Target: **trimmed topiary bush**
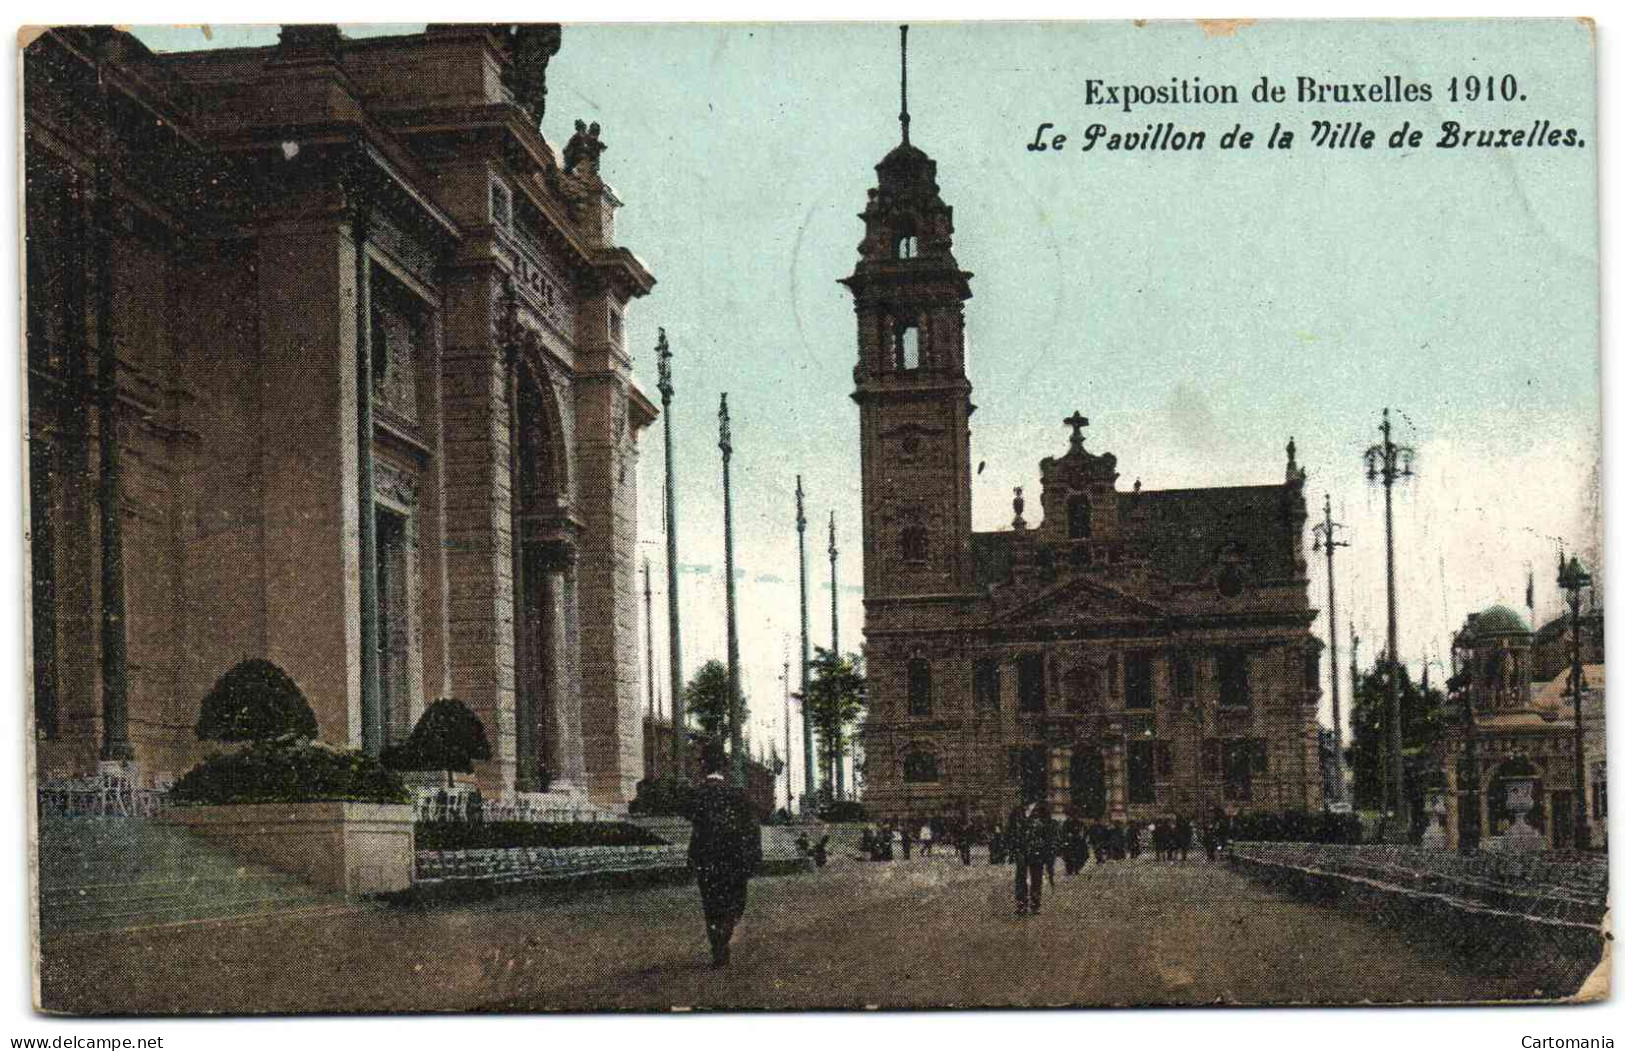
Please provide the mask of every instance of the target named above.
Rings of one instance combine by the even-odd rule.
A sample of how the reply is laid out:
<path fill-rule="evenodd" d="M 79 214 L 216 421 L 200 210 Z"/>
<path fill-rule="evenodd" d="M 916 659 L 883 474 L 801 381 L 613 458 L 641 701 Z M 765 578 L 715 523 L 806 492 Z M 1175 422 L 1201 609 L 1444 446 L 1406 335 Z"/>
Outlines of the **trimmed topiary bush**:
<path fill-rule="evenodd" d="M 411 797 L 397 774 L 384 768 L 378 760 L 358 751 L 339 750 L 314 742 L 265 741 L 251 743 L 237 751 L 208 757 L 177 781 L 171 791 L 170 800 L 183 805 L 204 805 L 343 801 L 405 804 Z"/>
<path fill-rule="evenodd" d="M 448 787 L 453 785 L 453 772 L 472 773 L 474 761 L 489 760 L 491 752 L 483 722 L 462 702 L 452 698 L 441 698 L 427 708 L 404 744 L 386 749 L 385 764 L 393 770 L 439 770 L 445 772 Z"/>
<path fill-rule="evenodd" d="M 253 658 L 241 661 L 221 676 L 203 699 L 196 729 L 198 739 L 232 743 L 283 740 L 292 741 L 313 739 L 317 734 L 316 716 L 298 686 L 286 672 L 268 660 Z"/>

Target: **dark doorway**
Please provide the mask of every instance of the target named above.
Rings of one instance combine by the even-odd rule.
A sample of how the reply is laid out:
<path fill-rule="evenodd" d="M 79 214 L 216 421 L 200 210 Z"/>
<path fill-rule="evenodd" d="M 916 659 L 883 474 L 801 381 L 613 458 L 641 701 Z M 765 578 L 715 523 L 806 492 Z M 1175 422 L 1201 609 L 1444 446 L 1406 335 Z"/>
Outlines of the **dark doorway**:
<path fill-rule="evenodd" d="M 1574 831 L 1573 792 L 1568 790 L 1554 791 L 1550 794 L 1552 845 L 1554 849 L 1571 849 L 1574 843 Z"/>
<path fill-rule="evenodd" d="M 1107 795 L 1104 760 L 1100 750 L 1091 748 L 1073 752 L 1070 763 L 1071 801 L 1071 816 L 1094 818 L 1104 818 L 1107 810 Z"/>
<path fill-rule="evenodd" d="M 382 724 L 385 744 L 400 741 L 409 733 L 410 687 L 409 663 L 410 631 L 408 614 L 407 520 L 405 516 L 381 508 L 376 511 L 376 558 L 378 623 L 379 674 Z"/>
<path fill-rule="evenodd" d="M 1047 748 L 1042 745 L 1030 745 L 1022 748 L 1020 752 L 1020 775 L 1021 797 L 1024 804 L 1046 799 L 1048 786 L 1047 769 L 1048 761 Z"/>

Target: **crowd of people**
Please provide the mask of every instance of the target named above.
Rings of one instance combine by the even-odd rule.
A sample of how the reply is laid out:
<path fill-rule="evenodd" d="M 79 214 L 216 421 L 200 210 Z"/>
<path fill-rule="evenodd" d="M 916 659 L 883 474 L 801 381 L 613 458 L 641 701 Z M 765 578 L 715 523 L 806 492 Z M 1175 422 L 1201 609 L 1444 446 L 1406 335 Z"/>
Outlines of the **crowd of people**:
<path fill-rule="evenodd" d="M 1182 813 L 1144 822 L 1067 817 L 1063 822 L 1053 817 L 1043 802 L 1016 809 L 1004 823 L 985 828 L 966 818 L 936 816 L 920 821 L 871 823 L 861 830 L 859 856 L 875 862 L 911 859 L 916 850 L 923 856 L 932 856 L 934 845 L 947 844 L 966 866 L 971 864 L 971 845 L 986 843 L 991 865 L 1013 864 L 1030 850 L 1039 855 L 1048 871 L 1060 859 L 1067 874 L 1074 874 L 1093 861 L 1098 864 L 1139 858 L 1148 847 L 1158 860 L 1187 860 L 1198 843 L 1212 862 L 1230 839 L 1231 817 L 1217 808 L 1209 821 L 1199 827 Z"/>

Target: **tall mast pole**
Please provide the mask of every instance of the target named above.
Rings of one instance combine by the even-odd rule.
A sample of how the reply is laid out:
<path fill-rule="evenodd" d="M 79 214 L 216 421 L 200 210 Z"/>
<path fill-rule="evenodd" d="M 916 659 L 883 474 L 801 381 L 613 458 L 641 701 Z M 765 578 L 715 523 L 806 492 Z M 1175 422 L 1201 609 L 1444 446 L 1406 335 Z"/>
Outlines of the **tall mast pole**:
<path fill-rule="evenodd" d="M 804 769 L 803 807 L 809 806 L 816 798 L 816 756 L 810 709 L 806 700 L 810 677 L 810 650 L 805 539 L 806 521 L 804 510 L 804 495 L 801 476 L 797 475 L 796 487 L 796 514 L 795 523 L 798 535 L 801 643 L 801 681 Z"/>
<path fill-rule="evenodd" d="M 1343 527 L 1332 519 L 1329 492 L 1325 498 L 1324 521 L 1315 527 L 1317 549 L 1324 544 L 1327 564 L 1329 635 L 1331 654 L 1332 711 L 1334 738 L 1334 789 L 1340 802 L 1346 798 L 1342 753 L 1342 722 L 1340 696 L 1341 676 L 1338 659 L 1334 556 L 1336 548 L 1349 546 L 1347 542 L 1335 539 L 1335 532 Z"/>
<path fill-rule="evenodd" d="M 732 752 L 732 779 L 736 787 L 745 788 L 746 761 L 743 746 L 743 710 L 739 677 L 739 650 L 736 611 L 736 589 L 734 577 L 734 563 L 730 464 L 732 452 L 730 418 L 725 393 L 721 395 L 719 411 L 719 446 L 722 456 L 724 511 L 725 585 L 727 641 L 727 683 L 729 700 L 730 744 Z"/>
<path fill-rule="evenodd" d="M 660 328 L 657 347 L 658 387 L 661 397 L 664 428 L 666 557 L 668 614 L 668 660 L 674 733 L 672 751 L 674 775 L 679 782 L 687 780 L 686 755 L 686 721 L 684 704 L 677 575 L 676 489 L 674 482 L 671 406 L 674 390 L 672 382 L 671 355 L 664 328 Z"/>
<path fill-rule="evenodd" d="M 785 743 L 786 814 L 793 814 L 794 791 L 791 715 L 788 648 L 787 643 L 781 677 L 783 687 Z"/>
<path fill-rule="evenodd" d="M 903 24 L 900 28 L 901 54 L 901 107 L 899 117 L 903 144 L 909 144 L 909 133 L 910 119 L 907 102 L 907 42 L 908 26 Z"/>
<path fill-rule="evenodd" d="M 649 560 L 645 557 L 643 567 L 645 610 L 646 644 L 648 671 L 647 683 L 649 710 L 649 727 L 654 740 L 650 748 L 651 764 L 650 776 L 658 780 L 660 763 L 660 749 L 659 732 L 655 699 L 655 668 L 652 635 L 652 595 Z"/>
<path fill-rule="evenodd" d="M 838 605 L 838 582 L 837 563 L 838 553 L 835 530 L 835 513 L 831 509 L 829 520 L 829 533 L 828 552 L 830 564 L 830 578 L 831 596 L 830 605 L 831 627 L 831 652 L 840 656 Z M 836 741 L 836 753 L 833 758 L 835 773 L 834 793 L 836 799 L 845 799 L 845 757 L 843 748 L 844 732 L 842 727 L 843 740 Z"/>
<path fill-rule="evenodd" d="M 1359 693 L 1359 676 L 1358 655 L 1360 643 L 1360 637 L 1352 621 L 1349 626 L 1351 638 L 1351 655 L 1349 668 L 1351 697 L 1351 707 L 1358 703 Z"/>

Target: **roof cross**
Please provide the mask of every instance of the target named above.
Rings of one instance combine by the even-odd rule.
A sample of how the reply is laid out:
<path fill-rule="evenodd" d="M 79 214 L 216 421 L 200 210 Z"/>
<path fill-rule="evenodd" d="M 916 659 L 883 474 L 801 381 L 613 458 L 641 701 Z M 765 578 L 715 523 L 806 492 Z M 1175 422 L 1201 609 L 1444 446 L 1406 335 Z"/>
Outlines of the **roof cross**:
<path fill-rule="evenodd" d="M 1090 421 L 1076 410 L 1072 415 L 1061 422 L 1073 429 L 1070 441 L 1072 450 L 1082 451 L 1083 441 L 1082 429 L 1089 425 Z"/>

